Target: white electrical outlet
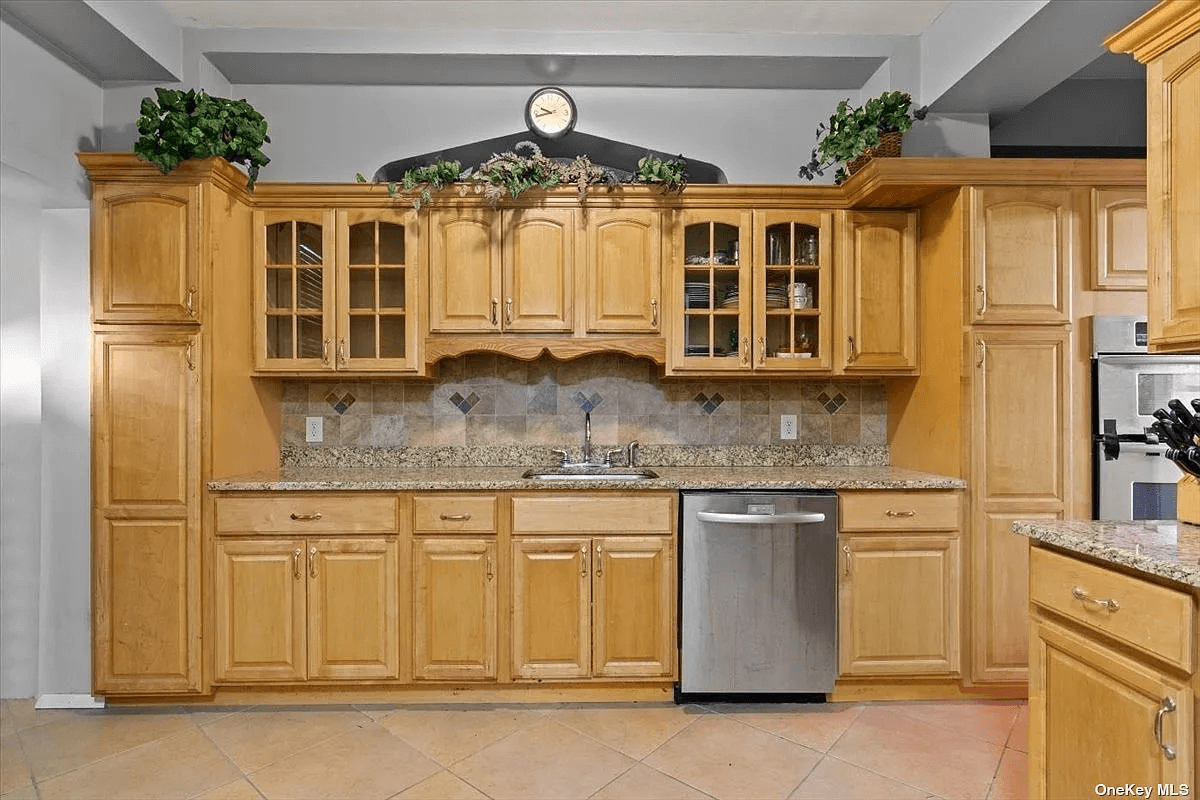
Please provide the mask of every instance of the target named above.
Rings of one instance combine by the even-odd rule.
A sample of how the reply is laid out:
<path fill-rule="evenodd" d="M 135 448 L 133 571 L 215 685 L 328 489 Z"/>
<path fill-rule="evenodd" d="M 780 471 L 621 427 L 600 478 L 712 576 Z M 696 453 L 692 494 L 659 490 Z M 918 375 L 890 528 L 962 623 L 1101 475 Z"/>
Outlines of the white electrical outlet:
<path fill-rule="evenodd" d="M 780 416 L 780 440 L 793 440 L 797 439 L 797 415 L 793 414 L 785 414 Z"/>
<path fill-rule="evenodd" d="M 323 417 L 317 416 L 306 417 L 306 442 L 311 443 L 319 443 L 323 441 Z"/>

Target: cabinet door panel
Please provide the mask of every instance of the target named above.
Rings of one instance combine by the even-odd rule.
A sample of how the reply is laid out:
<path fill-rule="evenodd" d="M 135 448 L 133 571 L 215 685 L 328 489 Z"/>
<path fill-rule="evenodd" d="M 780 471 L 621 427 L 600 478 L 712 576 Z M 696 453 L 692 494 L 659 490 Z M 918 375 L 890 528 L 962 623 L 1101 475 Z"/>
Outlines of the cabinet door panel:
<path fill-rule="evenodd" d="M 674 588 L 675 567 L 670 537 L 637 537 L 623 536 L 594 539 L 593 674 L 597 676 L 670 676 L 673 670 L 676 594 Z"/>
<path fill-rule="evenodd" d="M 216 654 L 215 679 L 227 681 L 279 681 L 304 680 L 306 673 L 306 567 L 305 540 L 298 539 L 285 541 L 216 541 L 214 562 L 215 582 Z"/>
<path fill-rule="evenodd" d="M 1147 290 L 1147 213 L 1145 189 L 1123 187 L 1118 188 L 1091 189 L 1092 226 L 1092 288 L 1098 290 Z"/>
<path fill-rule="evenodd" d="M 660 329 L 661 303 L 661 233 L 659 212 L 655 210 L 624 209 L 615 211 L 589 211 L 587 225 L 588 314 L 587 330 L 592 332 L 655 333 Z"/>
<path fill-rule="evenodd" d="M 916 213 L 890 212 L 854 212 L 845 214 L 839 256 L 839 292 L 841 296 L 841 335 L 836 343 L 838 369 L 847 372 L 911 372 L 918 368 L 916 333 L 917 326 Z"/>
<path fill-rule="evenodd" d="M 448 210 L 431 212 L 428 227 L 430 238 L 429 293 L 430 332 L 438 333 L 500 331 L 501 269 L 499 215 L 489 209 L 478 210 Z"/>
<path fill-rule="evenodd" d="M 254 272 L 255 368 L 260 371 L 331 370 L 336 366 L 335 317 L 336 265 L 335 215 L 334 211 L 271 209 L 254 212 Z"/>
<path fill-rule="evenodd" d="M 398 676 L 399 646 L 398 544 L 394 539 L 308 539 L 308 678 L 394 678 Z"/>
<path fill-rule="evenodd" d="M 416 537 L 413 548 L 414 578 L 414 677 L 434 679 L 494 679 L 496 675 L 497 629 L 497 586 L 496 545 L 494 540 Z"/>
<path fill-rule="evenodd" d="M 548 538 L 513 538 L 513 596 L 512 629 L 513 674 L 518 679 L 557 679 L 586 677 L 590 670 L 590 540 L 583 538 L 560 539 Z"/>
<path fill-rule="evenodd" d="M 574 323 L 574 288 L 575 246 L 578 226 L 576 213 L 572 210 L 541 211 L 529 209 L 504 213 L 504 270 L 503 325 L 505 330 L 515 332 L 572 331 Z"/>

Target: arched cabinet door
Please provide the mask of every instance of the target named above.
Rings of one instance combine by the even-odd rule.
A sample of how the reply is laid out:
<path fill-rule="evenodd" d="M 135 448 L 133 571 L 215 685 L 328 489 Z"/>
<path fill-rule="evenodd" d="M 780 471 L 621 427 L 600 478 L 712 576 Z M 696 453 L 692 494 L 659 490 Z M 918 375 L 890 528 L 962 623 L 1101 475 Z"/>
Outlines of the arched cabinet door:
<path fill-rule="evenodd" d="M 587 216 L 587 331 L 598 333 L 658 333 L 661 329 L 662 307 L 661 286 L 662 243 L 660 212 L 654 209 L 618 209 L 606 211 L 589 210 Z"/>

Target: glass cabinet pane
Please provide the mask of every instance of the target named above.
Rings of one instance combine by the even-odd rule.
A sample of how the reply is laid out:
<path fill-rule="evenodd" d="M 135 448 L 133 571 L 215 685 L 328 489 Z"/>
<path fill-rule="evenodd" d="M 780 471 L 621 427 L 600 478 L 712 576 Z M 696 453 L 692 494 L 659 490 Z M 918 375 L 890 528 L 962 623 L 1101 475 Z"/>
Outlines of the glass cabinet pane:
<path fill-rule="evenodd" d="M 323 307 L 324 286 L 323 271 L 319 268 L 304 267 L 297 269 L 297 298 L 296 307 L 306 309 L 319 309 Z"/>
<path fill-rule="evenodd" d="M 292 252 L 293 232 L 293 222 L 282 222 L 266 226 L 266 263 L 271 265 L 278 264 L 293 264 Z"/>
<path fill-rule="evenodd" d="M 266 344 L 267 358 L 291 359 L 293 355 L 293 316 L 268 316 L 266 327 Z"/>
<path fill-rule="evenodd" d="M 400 265 L 405 264 L 405 233 L 404 226 L 380 221 L 378 225 L 378 240 L 379 264 Z"/>
<path fill-rule="evenodd" d="M 323 264 L 322 241 L 322 230 L 319 224 L 304 222 L 297 222 L 296 227 L 296 255 L 294 264 Z"/>
<path fill-rule="evenodd" d="M 290 360 L 306 358 L 322 359 L 326 330 L 323 315 L 326 277 L 323 262 L 322 225 L 315 223 L 288 220 L 267 225 L 265 232 L 265 273 L 262 278 L 265 285 L 265 357 L 269 359 Z"/>
<path fill-rule="evenodd" d="M 375 265 L 375 224 L 371 222 L 349 225 L 348 238 L 349 242 L 348 263 L 352 265 Z"/>
<path fill-rule="evenodd" d="M 379 357 L 384 358 L 404 358 L 406 354 L 405 316 L 401 315 L 382 315 L 379 319 Z"/>
<path fill-rule="evenodd" d="M 375 337 L 375 326 L 376 318 L 372 315 L 355 315 L 350 317 L 349 344 L 349 358 L 364 358 L 368 359 L 377 357 L 377 353 Z"/>
<path fill-rule="evenodd" d="M 348 304 L 351 309 L 364 309 L 373 310 L 375 306 L 375 268 L 360 268 L 350 267 L 349 272 L 349 291 Z"/>
<path fill-rule="evenodd" d="M 405 305 L 406 301 L 405 226 L 390 222 L 372 220 L 349 226 L 348 296 L 344 301 L 344 313 L 349 313 L 348 354 L 351 359 L 403 359 L 407 357 Z"/>
<path fill-rule="evenodd" d="M 267 309 L 293 309 L 292 280 L 292 269 L 269 268 L 266 275 L 267 297 Z"/>
<path fill-rule="evenodd" d="M 737 356 L 739 351 L 739 312 L 745 299 L 741 297 L 741 273 L 739 265 L 742 249 L 740 227 L 718 222 L 704 222 L 686 226 L 684 230 L 684 323 L 685 329 L 684 358 L 705 358 Z"/>
<path fill-rule="evenodd" d="M 405 309 L 405 270 L 401 268 L 379 268 L 379 309 Z"/>
<path fill-rule="evenodd" d="M 323 333 L 322 316 L 298 316 L 296 320 L 297 326 L 297 341 L 296 352 L 298 358 L 307 359 L 318 359 L 323 357 Z"/>

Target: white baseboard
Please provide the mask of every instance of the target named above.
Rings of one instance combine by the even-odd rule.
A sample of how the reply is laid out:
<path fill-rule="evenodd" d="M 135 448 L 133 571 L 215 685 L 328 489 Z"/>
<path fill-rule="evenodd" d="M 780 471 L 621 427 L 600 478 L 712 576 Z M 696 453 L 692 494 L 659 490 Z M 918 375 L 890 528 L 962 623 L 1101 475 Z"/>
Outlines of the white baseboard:
<path fill-rule="evenodd" d="M 89 694 L 74 694 L 46 693 L 38 696 L 35 705 L 35 709 L 96 709 L 105 707 L 105 700 L 101 697 L 96 697 Z"/>

